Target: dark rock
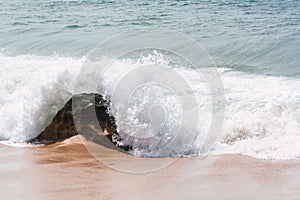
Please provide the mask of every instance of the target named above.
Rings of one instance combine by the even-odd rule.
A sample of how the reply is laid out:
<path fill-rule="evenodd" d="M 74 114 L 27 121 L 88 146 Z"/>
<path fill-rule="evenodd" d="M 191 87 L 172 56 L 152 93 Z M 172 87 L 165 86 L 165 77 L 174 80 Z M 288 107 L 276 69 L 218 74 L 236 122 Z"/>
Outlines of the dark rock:
<path fill-rule="evenodd" d="M 70 98 L 64 106 L 56 115 L 53 119 L 52 122 L 38 137 L 34 138 L 31 142 L 36 143 L 40 143 L 49 144 L 69 138 L 78 134 L 82 135 L 88 140 L 93 140 L 91 141 L 110 147 L 113 143 L 115 147 L 121 139 L 120 138 L 117 131 L 117 126 L 116 126 L 114 117 L 109 115 L 108 111 L 110 102 L 106 100 L 99 94 L 82 94 L 78 95 L 74 95 L 71 99 Z M 127 151 L 130 150 L 130 147 L 121 146 L 120 148 Z M 106 140 L 102 139 L 106 137 Z M 118 140 L 114 139 L 118 137 Z"/>

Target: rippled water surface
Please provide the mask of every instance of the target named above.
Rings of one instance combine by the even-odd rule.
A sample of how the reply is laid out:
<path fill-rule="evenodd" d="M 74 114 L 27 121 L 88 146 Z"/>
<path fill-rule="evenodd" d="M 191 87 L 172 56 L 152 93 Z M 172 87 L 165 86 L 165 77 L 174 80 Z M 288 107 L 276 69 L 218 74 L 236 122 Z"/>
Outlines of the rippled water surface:
<path fill-rule="evenodd" d="M 223 83 L 225 95 L 225 108 L 224 125 L 213 151 L 217 153 L 239 153 L 261 158 L 274 159 L 300 159 L 299 141 L 300 137 L 300 0 L 275 0 L 267 1 L 257 0 L 235 1 L 231 0 L 219 1 L 174 0 L 170 1 L 121 0 L 115 1 L 86 0 L 70 1 L 15 0 L 5 1 L 1 0 L 0 6 L 0 139 L 7 143 L 24 142 L 36 137 L 49 124 L 56 113 L 74 92 L 74 85 L 79 72 L 89 53 L 102 42 L 114 34 L 151 27 L 165 28 L 184 33 L 206 49 L 218 68 L 218 72 Z M 143 132 L 143 128 L 151 126 L 147 110 L 143 106 L 154 103 L 165 108 L 171 108 L 174 119 L 169 126 L 174 129 L 179 125 L 176 120 L 180 118 L 177 111 L 180 107 L 185 106 L 200 110 L 201 126 L 192 142 L 184 154 L 188 156 L 201 154 L 201 145 L 204 141 L 202 136 L 207 127 L 212 113 L 209 92 L 203 89 L 205 83 L 198 80 L 196 71 L 183 64 L 174 65 L 163 52 L 150 52 L 150 54 L 116 61 L 101 86 L 108 94 L 113 91 L 112 87 L 117 85 L 120 77 L 125 77 L 129 70 L 142 64 L 153 65 L 162 63 L 170 69 L 176 68 L 178 74 L 190 83 L 193 89 L 180 92 L 179 98 L 187 96 L 191 94 L 204 99 L 201 103 L 195 105 L 183 104 L 178 107 L 174 98 L 166 98 L 165 94 L 156 87 L 136 90 L 134 101 L 127 106 L 120 105 L 116 102 L 112 110 L 117 125 L 124 133 L 123 142 L 134 147 L 132 153 L 136 155 L 145 155 L 158 157 L 167 155 L 176 156 L 175 152 L 183 148 L 180 143 L 183 139 L 179 137 L 176 145 L 157 151 L 173 135 L 174 131 L 164 132 L 153 140 L 142 140 L 137 144 L 133 137 L 129 137 L 126 133 Z M 135 76 L 137 80 L 145 78 L 158 77 L 159 73 L 139 72 Z M 81 80 L 85 92 L 92 92 L 84 86 L 91 84 L 91 77 Z M 154 114 L 156 122 L 162 118 L 157 110 Z M 168 44 L 179 44 L 169 36 Z M 97 74 L 93 69 L 84 69 L 92 75 Z M 184 130 L 188 133 L 190 126 L 186 126 Z M 170 78 L 170 82 L 178 83 Z"/>
<path fill-rule="evenodd" d="M 161 27 L 183 32 L 197 41 L 207 49 L 217 64 L 243 71 L 253 71 L 259 73 L 264 73 L 280 75 L 298 75 L 300 71 L 299 63 L 300 59 L 300 2 L 296 0 L 284 0 L 262 1 L 258 0 L 238 1 L 229 0 L 223 1 L 186 1 L 182 0 L 172 1 L 140 1 L 134 0 L 104 1 L 97 0 L 87 1 L 47 1 L 13 0 L 11 1 L 1 1 L 0 6 L 0 47 L 6 54 L 28 54 L 51 55 L 55 53 L 60 55 L 75 56 L 81 56 L 86 54 L 100 42 L 113 34 L 128 30 L 150 27 Z"/>

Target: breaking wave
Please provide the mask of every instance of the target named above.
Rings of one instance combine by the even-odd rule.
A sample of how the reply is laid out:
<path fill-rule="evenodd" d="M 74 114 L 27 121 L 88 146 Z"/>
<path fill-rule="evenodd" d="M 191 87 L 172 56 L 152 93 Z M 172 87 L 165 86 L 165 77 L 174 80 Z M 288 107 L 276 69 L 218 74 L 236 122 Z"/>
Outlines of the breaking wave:
<path fill-rule="evenodd" d="M 123 144 L 132 146 L 131 155 L 159 157 L 164 156 L 182 156 L 177 153 L 182 151 L 185 156 L 198 156 L 203 154 L 203 146 L 209 135 L 203 134 L 208 131 L 212 116 L 212 103 L 204 80 L 198 79 L 198 74 L 195 70 L 182 66 L 173 66 L 163 54 L 155 52 L 135 59 L 120 59 L 113 63 L 116 67 L 105 73 L 99 83 L 102 92 L 109 98 L 117 91 L 112 91 L 116 83 L 120 83 L 120 78 L 138 66 L 142 65 L 157 64 L 165 66 L 164 70 L 175 69 L 188 83 L 192 87 L 178 95 L 184 96 L 194 95 L 198 103 L 189 105 L 187 100 L 185 104 L 190 110 L 197 109 L 200 114 L 198 120 L 190 119 L 190 123 L 185 124 L 175 143 L 169 145 L 172 134 L 178 130 L 178 125 L 181 121 L 180 111 L 181 107 L 171 90 L 154 85 L 143 85 L 137 88 L 126 105 L 122 103 L 122 91 L 113 99 L 110 112 L 115 118 Z M 255 157 L 269 159 L 300 160 L 300 81 L 298 77 L 284 77 L 260 75 L 237 71 L 226 68 L 217 68 L 223 83 L 225 94 L 225 112 L 223 128 L 211 150 L 213 154 L 238 153 Z M 49 124 L 58 111 L 75 92 L 74 88 L 79 71 L 86 60 L 85 56 L 77 59 L 67 57 L 51 56 L 47 57 L 31 55 L 10 57 L 11 56 L 0 55 L 0 138 L 2 143 L 20 145 L 38 136 Z M 91 77 L 80 84 L 82 92 L 96 92 L 90 86 L 90 82 L 94 81 L 92 75 L 96 72 L 90 71 Z M 194 128 L 193 123 L 197 123 L 196 137 L 191 138 L 185 138 L 190 126 Z M 150 75 L 140 71 L 130 78 L 143 79 L 148 79 Z M 172 84 L 181 84 L 174 80 Z M 167 123 L 160 126 L 162 121 Z"/>

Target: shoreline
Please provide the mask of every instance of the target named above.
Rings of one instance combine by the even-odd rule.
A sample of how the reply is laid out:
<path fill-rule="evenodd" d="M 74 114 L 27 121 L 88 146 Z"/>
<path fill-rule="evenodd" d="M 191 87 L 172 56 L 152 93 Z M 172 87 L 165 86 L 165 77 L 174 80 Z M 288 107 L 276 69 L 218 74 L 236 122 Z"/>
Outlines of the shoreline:
<path fill-rule="evenodd" d="M 127 173 L 114 170 L 95 159 L 80 142 L 77 136 L 68 140 L 48 146 L 20 148 L 0 145 L 1 151 L 0 159 L 1 163 L 0 172 L 1 179 L 0 188 L 3 198 L 18 199 L 116 199 L 232 199 L 298 199 L 300 195 L 300 161 L 272 161 L 254 158 L 247 156 L 232 154 L 216 156 L 209 156 L 203 159 L 195 158 L 179 158 L 167 167 L 154 172 L 137 174 Z M 140 159 L 145 159 L 130 156 L 134 159 L 122 158 L 122 162 L 131 162 L 133 166 L 138 165 Z M 113 160 L 116 155 L 105 152 L 107 158 Z M 149 161 L 158 159 L 152 158 L 145 158 Z M 159 160 L 165 161 L 166 157 Z"/>

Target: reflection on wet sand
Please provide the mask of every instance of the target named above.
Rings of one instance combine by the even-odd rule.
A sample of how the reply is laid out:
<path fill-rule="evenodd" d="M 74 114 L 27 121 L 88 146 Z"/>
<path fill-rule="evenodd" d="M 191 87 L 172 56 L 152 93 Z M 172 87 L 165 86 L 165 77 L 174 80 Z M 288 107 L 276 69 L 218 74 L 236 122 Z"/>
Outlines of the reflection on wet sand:
<path fill-rule="evenodd" d="M 299 189 L 300 173 L 300 163 L 296 161 L 273 161 L 261 160 L 245 156 L 235 155 L 210 156 L 203 159 L 197 158 L 181 158 L 173 162 L 168 166 L 154 172 L 137 174 L 121 172 L 113 169 L 95 159 L 81 143 L 80 137 L 76 136 L 66 141 L 43 147 L 34 147 L 20 148 L 0 146 L 1 151 L 0 158 L 1 163 L 0 170 L 1 181 L 0 186 L 0 193 L 7 199 L 108 199 L 209 199 L 297 199 L 300 195 Z M 148 164 L 157 163 L 157 159 L 131 157 L 125 156 L 120 153 L 115 153 L 111 150 L 103 148 L 104 153 L 98 155 L 105 156 L 107 160 L 121 160 L 125 163 L 130 161 L 130 166 L 140 165 L 141 160 L 146 159 Z"/>

